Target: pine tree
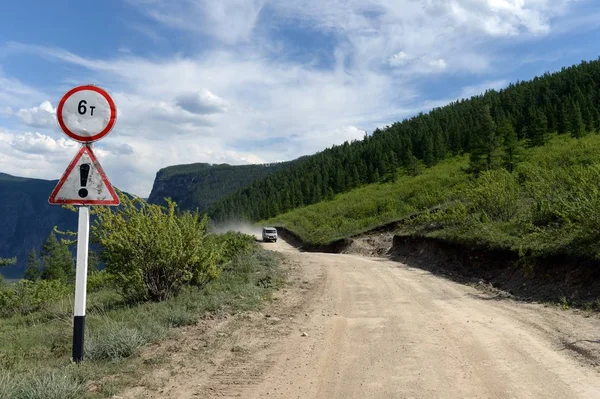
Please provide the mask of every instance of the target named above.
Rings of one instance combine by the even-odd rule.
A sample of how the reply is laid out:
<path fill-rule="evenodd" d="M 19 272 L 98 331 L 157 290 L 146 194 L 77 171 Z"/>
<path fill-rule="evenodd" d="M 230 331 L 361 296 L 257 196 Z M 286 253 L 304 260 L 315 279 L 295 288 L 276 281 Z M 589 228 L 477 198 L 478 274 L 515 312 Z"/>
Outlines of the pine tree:
<path fill-rule="evenodd" d="M 559 108 L 557 126 L 557 130 L 559 134 L 564 134 L 570 131 L 570 125 L 568 113 L 566 105 L 565 106 L 564 101 Z"/>
<path fill-rule="evenodd" d="M 582 116 L 584 123 L 586 133 L 587 132 L 593 132 L 594 130 L 594 123 L 593 114 L 591 108 L 588 106 L 584 106 L 582 109 Z"/>
<path fill-rule="evenodd" d="M 493 120 L 490 113 L 490 108 L 486 105 L 481 110 L 479 116 L 478 126 L 470 156 L 470 167 L 472 172 L 477 175 L 482 171 L 494 169 L 500 166 L 501 151 L 501 139 L 498 134 L 496 125 Z"/>
<path fill-rule="evenodd" d="M 424 137 L 423 142 L 424 147 L 423 148 L 423 159 L 427 167 L 432 167 L 435 163 L 435 158 L 433 146 L 433 142 L 432 137 L 428 135 Z"/>
<path fill-rule="evenodd" d="M 585 127 L 580 107 L 577 103 L 572 103 L 571 108 L 571 120 L 570 118 L 571 135 L 576 138 L 584 137 L 585 133 Z"/>
<path fill-rule="evenodd" d="M 540 146 L 544 145 L 547 139 L 548 128 L 547 121 L 545 114 L 541 110 L 537 110 L 532 112 L 530 123 L 528 127 L 528 132 L 529 134 L 527 138 L 528 146 L 531 147 Z"/>
<path fill-rule="evenodd" d="M 503 139 L 503 165 L 508 171 L 512 172 L 515 166 L 519 161 L 521 153 L 521 146 L 517 138 L 516 132 L 511 123 L 508 119 L 503 119 L 498 125 L 498 135 Z"/>
<path fill-rule="evenodd" d="M 31 281 L 35 281 L 40 279 L 42 274 L 41 262 L 37 256 L 35 249 L 31 249 L 28 258 L 26 269 L 24 274 L 24 278 Z"/>
<path fill-rule="evenodd" d="M 433 138 L 434 156 L 436 163 L 444 159 L 447 153 L 447 147 L 446 143 L 447 141 L 444 136 L 444 134 L 440 126 L 437 124 Z"/>
<path fill-rule="evenodd" d="M 417 176 L 420 172 L 418 161 L 416 157 L 411 153 L 405 166 L 406 171 L 409 176 Z"/>
<path fill-rule="evenodd" d="M 52 231 L 42 246 L 41 256 L 43 261 L 43 266 L 42 278 L 48 280 L 53 280 L 72 281 L 74 277 L 75 272 L 73 263 L 73 259 L 67 245 L 59 242 Z"/>
<path fill-rule="evenodd" d="M 600 111 L 598 111 L 598 109 L 594 107 L 594 129 L 595 133 L 600 133 Z"/>

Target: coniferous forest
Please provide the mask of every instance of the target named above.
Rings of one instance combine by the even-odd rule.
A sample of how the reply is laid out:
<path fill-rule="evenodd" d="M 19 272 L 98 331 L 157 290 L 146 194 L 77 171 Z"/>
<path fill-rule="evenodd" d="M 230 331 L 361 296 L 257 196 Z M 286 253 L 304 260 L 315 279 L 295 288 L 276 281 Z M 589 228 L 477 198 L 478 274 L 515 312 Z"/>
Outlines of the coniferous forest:
<path fill-rule="evenodd" d="M 316 203 L 365 184 L 396 179 L 396 169 L 403 166 L 408 174 L 418 175 L 420 164 L 430 167 L 449 156 L 470 153 L 469 171 L 475 175 L 487 170 L 502 168 L 511 171 L 518 159 L 521 143 L 531 148 L 546 144 L 549 133 L 568 134 L 578 138 L 589 132 L 600 130 L 600 61 L 584 62 L 580 64 L 524 82 L 517 82 L 500 91 L 491 90 L 470 99 L 464 99 L 376 130 L 362 140 L 333 147 L 301 160 L 222 199 L 210 207 L 209 214 L 217 222 L 236 218 L 263 220 L 296 208 Z"/>

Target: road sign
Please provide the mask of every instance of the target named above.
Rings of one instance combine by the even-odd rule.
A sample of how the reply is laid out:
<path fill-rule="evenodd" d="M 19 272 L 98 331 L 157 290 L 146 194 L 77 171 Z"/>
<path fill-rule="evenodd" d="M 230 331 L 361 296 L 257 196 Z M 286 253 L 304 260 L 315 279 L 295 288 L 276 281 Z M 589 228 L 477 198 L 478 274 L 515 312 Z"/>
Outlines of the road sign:
<path fill-rule="evenodd" d="M 91 143 L 105 137 L 112 129 L 116 121 L 116 107 L 112 99 L 106 91 L 96 86 L 90 85 L 84 85 L 73 88 L 64 95 L 60 101 L 57 108 L 57 116 L 58 122 L 62 130 L 73 140 L 83 143 Z"/>
<path fill-rule="evenodd" d="M 62 97 L 57 108 L 57 119 L 61 129 L 72 139 L 84 144 L 71 162 L 49 198 L 49 204 L 65 204 L 80 205 L 77 239 L 77 248 L 73 340 L 72 357 L 77 364 L 84 360 L 84 336 L 89 238 L 89 208 L 85 205 L 119 205 L 119 199 L 92 150 L 91 143 L 104 137 L 111 131 L 116 121 L 116 107 L 112 99 L 104 89 L 91 85 L 74 87 Z"/>
<path fill-rule="evenodd" d="M 106 176 L 100 164 L 94 154 L 90 146 L 83 145 L 71 162 L 49 198 L 49 204 L 56 204 L 91 205 L 119 205 L 120 201 L 115 191 Z"/>

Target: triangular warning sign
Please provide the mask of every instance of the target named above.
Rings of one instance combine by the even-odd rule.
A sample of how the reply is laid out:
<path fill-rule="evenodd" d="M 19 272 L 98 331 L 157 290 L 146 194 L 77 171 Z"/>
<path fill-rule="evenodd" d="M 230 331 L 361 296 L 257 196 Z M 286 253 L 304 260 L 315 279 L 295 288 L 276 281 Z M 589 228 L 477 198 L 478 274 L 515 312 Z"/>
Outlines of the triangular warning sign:
<path fill-rule="evenodd" d="M 102 168 L 89 145 L 83 145 L 71 162 L 49 198 L 49 204 L 56 204 L 89 205 L 119 205 L 120 203 L 118 196 L 107 178 Z"/>

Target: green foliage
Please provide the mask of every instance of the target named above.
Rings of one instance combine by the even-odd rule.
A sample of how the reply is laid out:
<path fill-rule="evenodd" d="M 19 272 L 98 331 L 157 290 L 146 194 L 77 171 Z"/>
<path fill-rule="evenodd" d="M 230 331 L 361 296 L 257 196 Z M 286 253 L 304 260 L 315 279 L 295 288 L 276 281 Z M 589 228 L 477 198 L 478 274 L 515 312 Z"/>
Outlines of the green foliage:
<path fill-rule="evenodd" d="M 575 138 L 580 138 L 584 136 L 586 132 L 585 131 L 585 127 L 580 107 L 578 103 L 572 102 L 571 107 L 570 114 L 571 112 L 571 117 L 569 125 L 571 129 L 571 135 Z"/>
<path fill-rule="evenodd" d="M 6 373 L 0 372 L 0 399 L 73 399 L 80 398 L 84 388 L 80 382 L 70 376 L 62 374 L 58 371 L 52 371 L 31 375 L 14 377 Z"/>
<path fill-rule="evenodd" d="M 212 237 L 216 245 L 220 247 L 220 253 L 221 257 L 220 262 L 226 262 L 231 260 L 236 253 L 248 251 L 254 243 L 255 239 L 249 235 L 236 232 L 230 232 Z"/>
<path fill-rule="evenodd" d="M 431 168 L 425 170 L 419 176 L 402 175 L 398 177 L 396 182 L 372 184 L 335 197 L 333 200 L 319 203 L 295 210 L 264 222 L 266 224 L 284 226 L 298 234 L 306 243 L 323 244 L 365 231 L 371 228 L 406 217 L 452 200 L 459 189 L 459 185 L 466 183 L 468 176 L 465 172 L 468 157 L 463 156 L 447 160 Z"/>
<path fill-rule="evenodd" d="M 35 281 L 40 279 L 42 275 L 42 269 L 41 262 L 38 257 L 34 249 L 32 249 L 29 254 L 27 266 L 25 271 L 24 278 L 31 281 Z"/>
<path fill-rule="evenodd" d="M 101 271 L 92 271 L 88 273 L 87 280 L 87 292 L 96 292 L 108 288 L 112 288 L 115 284 L 114 280 L 114 276 L 105 270 Z"/>
<path fill-rule="evenodd" d="M 195 325 L 199 319 L 197 314 L 193 311 L 185 308 L 177 307 L 171 307 L 165 312 L 161 315 L 165 324 L 171 327 L 179 327 L 191 325 Z"/>
<path fill-rule="evenodd" d="M 65 282 L 70 282 L 74 281 L 75 273 L 73 258 L 66 244 L 58 241 L 53 231 L 51 232 L 42 247 L 40 256 L 41 255 L 43 262 L 43 267 L 42 278 L 46 280 L 59 280 Z"/>
<path fill-rule="evenodd" d="M 282 225 L 295 232 L 306 242 L 320 244 L 356 234 L 393 221 L 402 221 L 402 234 L 430 236 L 472 245 L 513 250 L 530 259 L 557 254 L 569 255 L 577 258 L 600 259 L 600 250 L 597 244 L 600 236 L 600 136 L 592 135 L 576 140 L 567 135 L 551 136 L 545 145 L 523 150 L 521 160 L 515 167 L 513 173 L 500 169 L 482 172 L 476 180 L 461 171 L 465 164 L 465 157 L 446 160 L 416 177 L 403 176 L 394 184 L 374 184 L 337 196 L 334 200 L 298 209 L 270 220 L 266 223 Z"/>
<path fill-rule="evenodd" d="M 503 167 L 510 172 L 512 172 L 517 164 L 518 164 L 522 156 L 522 147 L 518 140 L 517 135 L 510 121 L 505 118 L 498 124 L 498 136 L 502 139 L 503 145 Z"/>
<path fill-rule="evenodd" d="M 502 138 L 490 113 L 490 107 L 486 105 L 482 107 L 478 116 L 477 132 L 475 141 L 471 149 L 470 160 L 470 168 L 473 173 L 477 175 L 482 172 L 500 167 L 501 150 L 501 140 Z"/>
<path fill-rule="evenodd" d="M 9 266 L 11 266 L 17 263 L 17 258 L 15 257 L 11 258 L 0 258 L 0 267 Z"/>
<path fill-rule="evenodd" d="M 94 272 L 98 271 L 98 266 L 100 262 L 99 255 L 94 251 L 90 249 L 88 252 L 88 272 Z"/>
<path fill-rule="evenodd" d="M 259 309 L 264 301 L 269 299 L 274 289 L 281 286 L 283 279 L 279 266 L 279 257 L 252 244 L 246 251 L 236 253 L 224 265 L 220 278 L 210 281 L 205 287 L 186 286 L 178 296 L 159 302 L 146 302 L 132 305 L 128 303 L 114 290 L 106 289 L 89 293 L 86 320 L 86 361 L 79 365 L 71 365 L 72 316 L 73 297 L 68 295 L 60 299 L 51 301 L 48 307 L 27 315 L 16 315 L 3 319 L 0 329 L 0 397 L 17 398 L 27 397 L 62 398 L 111 396 L 121 391 L 126 383 L 137 380 L 149 369 L 146 361 L 136 356 L 143 347 L 163 339 L 173 333 L 171 327 L 194 324 L 208 313 L 232 313 Z M 40 284 L 55 284 L 59 282 L 41 280 Z M 99 392 L 89 391 L 90 386 L 99 387 Z M 21 392 L 27 392 L 27 396 L 21 396 Z"/>
<path fill-rule="evenodd" d="M 47 281 L 45 280 L 39 280 L 34 282 L 27 280 L 21 280 L 19 282 L 0 288 L 0 316 L 4 317 L 16 314 L 22 314 L 24 315 L 47 308 L 51 302 L 63 297 L 70 292 L 70 287 L 60 281 L 56 280 Z"/>
<path fill-rule="evenodd" d="M 139 329 L 129 327 L 117 322 L 109 321 L 103 326 L 97 329 L 85 342 L 85 352 L 88 358 L 92 360 L 99 360 L 118 361 L 136 354 L 144 345 L 148 343 L 147 337 L 144 336 Z"/>
<path fill-rule="evenodd" d="M 509 221 L 515 216 L 518 209 L 520 189 L 518 184 L 514 175 L 503 169 L 484 172 L 465 192 L 465 197 L 475 210 L 485 213 L 488 218 L 494 221 Z"/>
<path fill-rule="evenodd" d="M 546 115 L 540 110 L 535 110 L 535 109 L 530 112 L 530 118 L 529 122 L 527 126 L 528 132 L 527 142 L 530 147 L 541 146 L 545 144 L 547 140 L 548 130 L 548 123 Z"/>
<path fill-rule="evenodd" d="M 103 248 L 101 258 L 106 264 L 106 270 L 114 276 L 115 283 L 127 299 L 132 301 L 149 300 L 163 300 L 178 294 L 185 285 L 190 284 L 200 286 L 218 276 L 217 260 L 219 256 L 218 249 L 208 238 L 208 219 L 197 214 L 188 213 L 176 214 L 175 203 L 169 200 L 167 209 L 138 200 L 121 197 L 121 207 L 116 211 L 102 207 L 95 208 L 94 213 L 97 219 L 92 228 L 94 238 Z"/>

